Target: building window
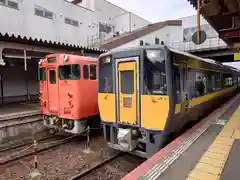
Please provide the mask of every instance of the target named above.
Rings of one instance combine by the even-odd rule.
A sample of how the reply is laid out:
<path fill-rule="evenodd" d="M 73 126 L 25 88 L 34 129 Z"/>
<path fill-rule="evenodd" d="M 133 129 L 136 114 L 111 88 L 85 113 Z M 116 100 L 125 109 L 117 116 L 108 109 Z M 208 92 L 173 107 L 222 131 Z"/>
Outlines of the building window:
<path fill-rule="evenodd" d="M 90 65 L 90 80 L 96 80 L 96 73 L 97 75 L 96 70 L 96 65 L 92 65 L 94 64 Z"/>
<path fill-rule="evenodd" d="M 35 15 L 38 16 L 50 19 L 53 19 L 53 12 L 50 11 L 40 7 L 35 7 Z"/>
<path fill-rule="evenodd" d="M 78 21 L 76 20 L 71 19 L 69 18 L 65 18 L 65 23 L 70 25 L 78 27 L 79 25 Z"/>
<path fill-rule="evenodd" d="M 155 43 L 156 45 L 160 43 L 159 37 L 158 39 L 156 36 L 155 41 Z"/>
<path fill-rule="evenodd" d="M 8 2 L 8 7 L 12 8 L 13 9 L 18 9 L 18 3 L 17 2 L 9 1 Z"/>
<path fill-rule="evenodd" d="M 3 5 L 10 8 L 18 10 L 19 8 L 19 4 L 16 2 L 8 0 L 0 0 L 0 5 Z"/>
<path fill-rule="evenodd" d="M 88 65 L 84 65 L 83 68 L 83 75 L 85 80 L 89 79 L 89 70 Z"/>
<path fill-rule="evenodd" d="M 3 5 L 7 4 L 6 3 L 6 0 L 0 0 L 0 4 Z"/>

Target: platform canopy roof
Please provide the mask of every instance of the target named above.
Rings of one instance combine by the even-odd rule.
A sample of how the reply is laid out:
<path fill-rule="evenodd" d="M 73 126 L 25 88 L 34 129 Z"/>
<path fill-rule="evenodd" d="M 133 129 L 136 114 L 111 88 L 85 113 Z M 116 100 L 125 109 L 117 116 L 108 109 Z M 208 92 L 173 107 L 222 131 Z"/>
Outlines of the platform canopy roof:
<path fill-rule="evenodd" d="M 201 6 L 201 13 L 205 19 L 209 22 L 215 30 L 219 33 L 219 37 L 223 39 L 229 46 L 236 47 L 240 47 L 240 0 L 199 0 L 200 2 Z M 188 0 L 193 7 L 197 9 L 197 2 L 198 0 Z"/>

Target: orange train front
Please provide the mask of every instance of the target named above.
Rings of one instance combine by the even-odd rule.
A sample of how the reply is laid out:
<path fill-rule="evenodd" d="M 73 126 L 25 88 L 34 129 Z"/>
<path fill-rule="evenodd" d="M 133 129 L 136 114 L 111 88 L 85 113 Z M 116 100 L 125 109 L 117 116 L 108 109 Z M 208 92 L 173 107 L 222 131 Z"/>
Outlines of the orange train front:
<path fill-rule="evenodd" d="M 184 131 L 185 128 L 199 120 L 238 91 L 239 82 L 239 73 L 236 69 L 225 66 L 212 60 L 200 58 L 187 53 L 174 50 L 163 45 L 159 46 L 147 46 L 111 51 L 100 56 L 99 65 L 99 76 L 98 99 L 99 109 L 104 131 L 104 137 L 110 147 L 116 149 L 133 153 L 144 157 L 148 157 L 152 155 L 167 144 L 175 137 Z"/>
<path fill-rule="evenodd" d="M 99 126 L 100 124 L 98 116 L 99 114 L 97 100 L 97 78 L 98 60 L 88 57 L 64 54 L 51 54 L 39 63 L 40 87 L 40 96 L 41 112 L 43 115 L 44 125 L 52 129 L 66 132 L 74 134 L 80 134 L 85 130 L 87 125 Z"/>

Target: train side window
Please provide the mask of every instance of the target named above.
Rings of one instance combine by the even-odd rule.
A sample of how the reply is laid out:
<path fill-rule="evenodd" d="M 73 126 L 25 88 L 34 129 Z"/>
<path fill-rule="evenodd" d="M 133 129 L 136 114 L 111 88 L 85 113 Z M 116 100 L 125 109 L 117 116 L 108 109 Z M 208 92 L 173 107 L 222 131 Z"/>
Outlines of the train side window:
<path fill-rule="evenodd" d="M 176 101 L 177 104 L 180 103 L 181 99 L 180 92 L 180 79 L 179 68 L 177 66 L 173 66 L 174 74 L 173 84 L 174 83 L 175 83 Z"/>
<path fill-rule="evenodd" d="M 41 81 L 45 81 L 46 79 L 46 75 L 45 68 L 40 68 L 39 71 L 39 80 Z"/>
<path fill-rule="evenodd" d="M 84 65 L 83 68 L 83 75 L 85 80 L 89 79 L 89 70 L 88 65 Z"/>
<path fill-rule="evenodd" d="M 197 97 L 202 96 L 206 93 L 207 82 L 207 78 L 205 76 L 205 72 L 197 70 L 196 72 L 195 87 L 195 92 L 196 92 L 195 96 Z"/>
<path fill-rule="evenodd" d="M 96 76 L 97 72 L 96 74 L 96 65 L 92 64 L 90 66 L 90 80 L 96 80 L 97 77 Z"/>
<path fill-rule="evenodd" d="M 49 76 L 50 80 L 50 84 L 56 84 L 56 71 L 54 70 L 50 70 L 49 75 L 50 73 L 50 78 Z"/>
<path fill-rule="evenodd" d="M 223 81 L 224 83 L 223 87 L 231 87 L 233 83 L 232 79 L 232 75 L 230 74 L 223 74 Z"/>
<path fill-rule="evenodd" d="M 221 74 L 220 73 L 216 73 L 216 90 L 220 90 L 221 88 Z"/>
<path fill-rule="evenodd" d="M 208 79 L 207 87 L 207 91 L 208 93 L 212 93 L 212 92 L 216 91 L 216 76 L 215 72 L 207 72 L 207 81 Z"/>

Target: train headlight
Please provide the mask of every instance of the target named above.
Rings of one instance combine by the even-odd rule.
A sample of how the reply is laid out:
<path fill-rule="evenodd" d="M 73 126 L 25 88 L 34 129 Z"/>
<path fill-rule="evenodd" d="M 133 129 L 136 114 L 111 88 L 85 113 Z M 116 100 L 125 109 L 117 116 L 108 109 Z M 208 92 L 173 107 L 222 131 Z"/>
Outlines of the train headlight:
<path fill-rule="evenodd" d="M 157 62 L 161 62 L 165 59 L 165 55 L 163 50 L 146 50 L 146 54 L 148 59 L 154 63 Z"/>
<path fill-rule="evenodd" d="M 64 62 L 68 61 L 69 58 L 68 55 L 64 55 Z"/>

